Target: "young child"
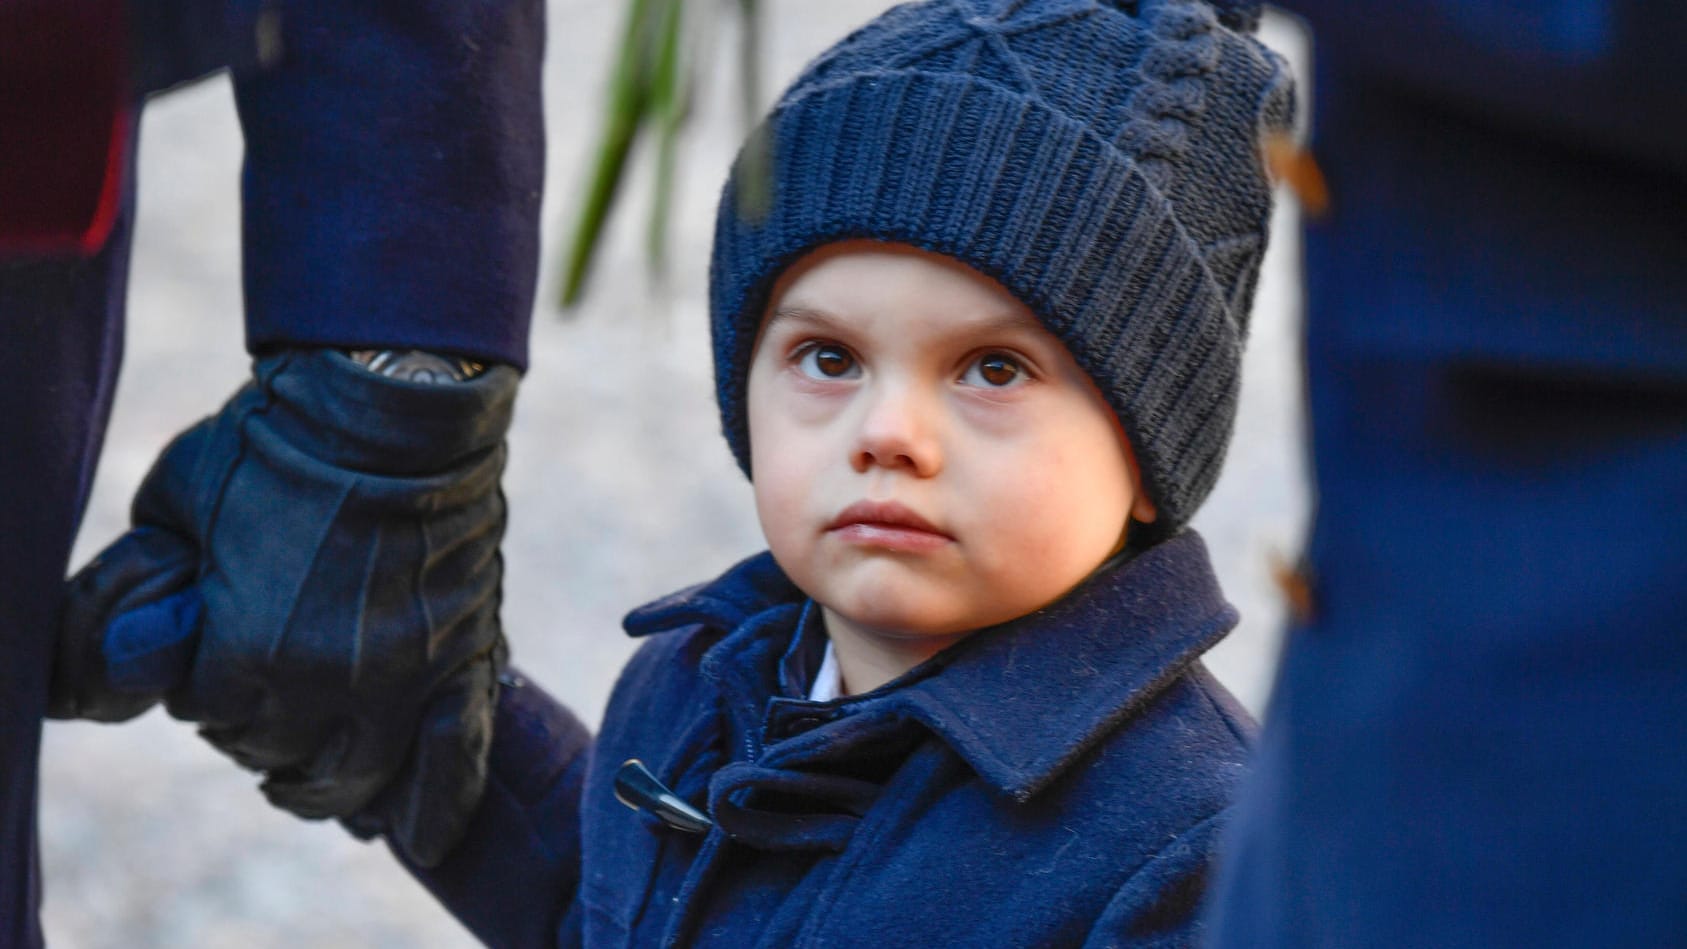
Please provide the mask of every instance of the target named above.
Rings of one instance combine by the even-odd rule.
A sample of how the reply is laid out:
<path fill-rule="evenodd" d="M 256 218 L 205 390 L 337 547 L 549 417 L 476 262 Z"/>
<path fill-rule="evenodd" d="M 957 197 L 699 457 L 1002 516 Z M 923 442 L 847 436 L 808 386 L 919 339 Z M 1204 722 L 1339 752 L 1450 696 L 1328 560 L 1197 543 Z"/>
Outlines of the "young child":
<path fill-rule="evenodd" d="M 620 679 L 595 740 L 560 706 L 518 676 L 506 676 L 486 797 L 465 839 L 442 866 L 417 875 L 490 944 L 797 946 L 1102 946 L 1192 941 L 1206 872 L 1245 758 L 1249 719 L 1197 660 L 1234 624 L 1198 537 L 1183 527 L 1214 482 L 1233 422 L 1240 353 L 1272 201 L 1256 143 L 1289 124 L 1293 97 L 1285 64 L 1248 35 L 1255 13 L 1188 0 L 939 0 L 892 9 L 813 62 L 768 117 L 775 171 L 765 216 L 741 213 L 736 171 L 720 203 L 711 282 L 718 393 L 727 441 L 752 482 L 769 548 L 715 579 L 633 611 L 625 628 L 645 642 Z"/>

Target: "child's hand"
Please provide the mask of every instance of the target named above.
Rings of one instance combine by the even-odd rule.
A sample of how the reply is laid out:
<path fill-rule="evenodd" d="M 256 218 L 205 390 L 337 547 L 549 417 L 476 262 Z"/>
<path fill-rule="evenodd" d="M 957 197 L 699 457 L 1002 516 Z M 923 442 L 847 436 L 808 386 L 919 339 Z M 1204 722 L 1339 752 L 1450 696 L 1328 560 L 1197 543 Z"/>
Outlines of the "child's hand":
<path fill-rule="evenodd" d="M 121 722 L 142 714 L 187 680 L 198 638 L 203 604 L 193 583 L 199 556 L 193 543 L 161 528 L 141 527 L 127 533 L 67 582 L 65 611 L 56 643 L 47 714 L 53 718 Z"/>

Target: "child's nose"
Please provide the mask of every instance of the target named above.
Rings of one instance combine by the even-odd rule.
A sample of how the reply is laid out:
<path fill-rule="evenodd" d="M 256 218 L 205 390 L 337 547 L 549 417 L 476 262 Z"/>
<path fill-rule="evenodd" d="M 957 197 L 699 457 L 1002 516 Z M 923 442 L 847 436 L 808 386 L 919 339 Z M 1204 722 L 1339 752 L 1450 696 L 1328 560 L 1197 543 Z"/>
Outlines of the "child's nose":
<path fill-rule="evenodd" d="M 938 473 L 942 465 L 939 434 L 940 410 L 935 404 L 935 396 L 908 385 L 879 385 L 864 400 L 862 415 L 851 454 L 851 462 L 856 471 L 864 473 L 876 467 L 905 469 L 916 476 L 929 477 Z"/>

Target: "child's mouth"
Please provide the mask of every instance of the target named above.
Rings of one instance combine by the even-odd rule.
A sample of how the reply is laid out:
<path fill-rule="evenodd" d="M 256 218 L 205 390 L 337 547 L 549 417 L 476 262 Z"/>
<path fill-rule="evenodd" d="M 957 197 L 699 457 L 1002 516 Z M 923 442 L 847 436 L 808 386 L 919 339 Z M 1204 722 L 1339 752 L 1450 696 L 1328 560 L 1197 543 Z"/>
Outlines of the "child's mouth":
<path fill-rule="evenodd" d="M 895 501 L 860 501 L 849 506 L 828 525 L 828 533 L 849 544 L 900 552 L 927 552 L 953 543 L 954 539 L 913 510 Z"/>

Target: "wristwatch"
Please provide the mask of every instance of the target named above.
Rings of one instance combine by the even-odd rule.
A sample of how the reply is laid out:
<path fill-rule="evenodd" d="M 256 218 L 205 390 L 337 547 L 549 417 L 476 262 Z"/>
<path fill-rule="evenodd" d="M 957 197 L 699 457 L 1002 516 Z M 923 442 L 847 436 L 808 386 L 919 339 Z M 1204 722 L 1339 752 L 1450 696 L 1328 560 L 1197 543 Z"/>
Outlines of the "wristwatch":
<path fill-rule="evenodd" d="M 485 364 L 456 356 L 439 354 L 420 350 L 356 350 L 347 352 L 348 356 L 369 370 L 385 377 L 414 382 L 442 383 L 467 381 L 482 373 L 486 368 Z"/>

